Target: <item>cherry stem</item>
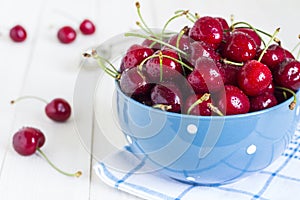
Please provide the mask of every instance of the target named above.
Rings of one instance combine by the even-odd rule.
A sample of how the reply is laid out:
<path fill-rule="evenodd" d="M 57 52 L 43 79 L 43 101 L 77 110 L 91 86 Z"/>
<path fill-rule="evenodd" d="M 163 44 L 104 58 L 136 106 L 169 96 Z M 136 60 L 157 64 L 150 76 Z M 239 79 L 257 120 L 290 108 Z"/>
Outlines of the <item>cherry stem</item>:
<path fill-rule="evenodd" d="M 13 104 L 26 99 L 35 99 L 39 101 L 44 102 L 46 104 L 50 103 L 49 102 L 42 98 L 36 96 L 32 96 L 28 95 L 27 96 L 23 96 L 18 98 L 14 100 L 10 100 L 12 101 L 9 103 Z"/>
<path fill-rule="evenodd" d="M 129 36 L 142 38 L 150 40 L 158 43 L 173 49 L 174 50 L 184 55 L 185 56 L 187 56 L 187 54 L 183 51 L 179 49 L 174 46 L 160 40 L 153 37 L 148 36 L 136 33 L 125 33 L 125 36 Z"/>
<path fill-rule="evenodd" d="M 263 56 L 274 39 L 279 32 L 280 30 L 280 28 L 277 28 L 273 34 L 271 38 L 267 44 L 264 49 L 261 53 L 258 59 L 258 62 L 260 62 Z"/>
<path fill-rule="evenodd" d="M 163 55 L 161 50 L 158 55 L 159 59 L 160 69 L 160 81 L 162 81 L 163 77 Z"/>
<path fill-rule="evenodd" d="M 158 54 L 154 54 L 144 59 L 138 66 L 139 71 L 142 71 L 142 68 L 145 63 L 150 59 L 157 57 L 159 58 L 160 68 L 160 81 L 162 81 L 163 75 L 163 69 L 162 71 L 163 67 L 163 58 L 167 58 L 172 60 L 180 64 L 184 67 L 185 67 L 191 71 L 193 71 L 193 68 L 188 65 L 182 61 L 167 55 L 163 55 L 161 50 Z"/>
<path fill-rule="evenodd" d="M 86 58 L 92 57 L 96 60 L 98 64 L 107 74 L 111 76 L 117 80 L 119 80 L 121 76 L 121 75 L 111 62 L 103 57 L 100 56 L 95 49 L 93 49 L 91 54 L 89 53 L 85 53 L 82 55 Z M 103 62 L 103 61 L 107 63 L 113 69 L 107 68 Z"/>
<path fill-rule="evenodd" d="M 223 63 L 232 65 L 237 66 L 242 66 L 245 64 L 241 62 L 241 63 L 230 61 L 226 59 L 222 59 L 222 61 Z"/>
<path fill-rule="evenodd" d="M 187 10 L 186 11 L 182 11 L 178 13 L 175 14 L 175 16 L 171 17 L 165 24 L 163 27 L 161 35 L 163 36 L 166 29 L 170 22 L 174 21 L 173 20 L 182 16 L 184 15 L 188 16 L 186 15 L 190 12 Z"/>
<path fill-rule="evenodd" d="M 176 45 L 176 49 L 177 47 L 179 50 L 180 41 L 185 33 L 188 31 L 188 27 L 186 25 L 180 32 L 177 37 Z M 179 55 L 179 59 L 182 63 L 182 59 L 180 54 L 178 54 Z M 183 69 L 184 68 L 183 64 L 182 66 L 181 64 L 182 68 Z M 185 76 L 185 71 L 183 70 L 184 73 Z"/>
<path fill-rule="evenodd" d="M 80 171 L 75 172 L 77 173 L 68 173 L 64 171 L 63 171 L 54 165 L 49 159 L 43 151 L 39 148 L 37 148 L 37 150 L 42 156 L 49 164 L 51 166 L 57 171 L 62 174 L 67 176 L 74 177 L 80 177 L 82 174 L 82 172 Z"/>
<path fill-rule="evenodd" d="M 144 30 L 148 30 L 146 31 L 152 35 L 155 35 L 152 31 L 147 25 L 144 20 L 141 14 L 140 5 L 140 3 L 138 2 L 136 2 L 135 5 L 136 6 L 138 15 L 142 23 L 145 28 Z"/>
<path fill-rule="evenodd" d="M 255 31 L 255 32 L 260 38 L 264 45 L 265 47 L 266 45 L 264 41 L 261 37 L 260 34 L 257 33 L 260 32 L 269 36 L 269 37 L 273 37 L 271 35 L 267 33 L 257 29 L 250 24 L 246 22 L 236 22 L 232 24 L 230 28 L 232 30 L 237 27 L 234 26 L 241 24 L 244 24 L 245 25 L 254 31 Z M 240 28 L 242 28 L 241 26 Z"/>
<path fill-rule="evenodd" d="M 297 101 L 297 97 L 294 91 L 290 89 L 283 87 L 277 86 L 274 88 L 282 90 L 289 93 L 293 95 L 293 100 L 289 105 L 289 109 L 292 110 L 295 108 Z"/>
<path fill-rule="evenodd" d="M 189 115 L 193 108 L 194 108 L 198 105 L 205 101 L 208 101 L 210 97 L 210 94 L 208 93 L 203 94 L 197 101 L 196 101 L 191 105 L 187 111 L 188 116 Z"/>
<path fill-rule="evenodd" d="M 170 105 L 160 104 L 156 104 L 152 106 L 153 108 L 158 109 L 165 111 L 169 110 L 173 107 Z"/>
<path fill-rule="evenodd" d="M 224 116 L 224 114 L 215 106 L 211 103 L 208 103 L 208 105 L 209 109 L 220 116 Z"/>
<path fill-rule="evenodd" d="M 194 22 L 199 18 L 195 16 L 197 15 L 195 14 L 194 16 L 192 13 L 188 12 L 185 14 L 188 20 L 189 19 L 192 23 L 196 23 Z M 174 12 L 176 13 L 175 14 L 186 12 L 185 10 L 178 10 Z"/>
<path fill-rule="evenodd" d="M 231 13 L 230 18 L 231 27 L 234 27 L 232 26 L 234 22 L 234 18 L 235 18 L 233 14 L 232 15 Z"/>
<path fill-rule="evenodd" d="M 295 50 L 300 46 L 300 42 L 297 43 L 299 44 L 296 44 L 294 48 L 293 48 L 291 52 L 297 51 Z M 296 56 L 296 60 L 299 60 L 300 56 L 300 47 Z M 298 36 L 299 40 L 300 38 L 300 33 Z"/>

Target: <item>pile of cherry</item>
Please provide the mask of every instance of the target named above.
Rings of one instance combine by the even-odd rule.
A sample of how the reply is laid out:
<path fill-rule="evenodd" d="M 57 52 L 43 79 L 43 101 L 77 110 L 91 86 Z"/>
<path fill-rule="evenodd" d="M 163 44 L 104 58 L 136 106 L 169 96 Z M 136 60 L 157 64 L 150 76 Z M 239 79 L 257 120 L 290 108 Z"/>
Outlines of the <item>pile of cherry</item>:
<path fill-rule="evenodd" d="M 167 111 L 177 113 L 207 116 L 214 115 L 231 115 L 248 113 L 269 108 L 278 104 L 294 95 L 294 99 L 290 106 L 292 110 L 297 102 L 295 93 L 300 87 L 300 63 L 291 52 L 283 47 L 280 40 L 276 36 L 279 31 L 279 27 L 272 35 L 245 22 L 232 22 L 230 26 L 224 18 L 218 17 L 192 15 L 185 11 L 180 11 L 172 20 L 181 15 L 186 15 L 193 21 L 192 25 L 185 27 L 177 33 L 168 35 L 164 32 L 166 25 L 161 33 L 155 33 L 144 24 L 137 23 L 145 33 L 127 33 L 126 36 L 140 37 L 145 39 L 142 43 L 130 46 L 122 58 L 119 70 L 112 70 L 102 66 L 104 70 L 118 80 L 121 90 L 130 97 L 146 105 Z M 84 54 L 96 58 L 100 62 L 104 60 L 94 49 L 91 54 Z M 140 6 L 137 2 L 138 14 Z M 267 37 L 268 41 L 263 40 Z"/>

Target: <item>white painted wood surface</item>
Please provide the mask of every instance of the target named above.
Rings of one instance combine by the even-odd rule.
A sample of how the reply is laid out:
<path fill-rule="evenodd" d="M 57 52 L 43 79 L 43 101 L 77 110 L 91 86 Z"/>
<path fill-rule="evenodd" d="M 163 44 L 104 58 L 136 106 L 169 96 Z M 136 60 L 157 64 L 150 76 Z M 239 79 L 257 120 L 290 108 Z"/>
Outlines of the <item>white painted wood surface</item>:
<path fill-rule="evenodd" d="M 23 95 L 35 95 L 50 100 L 56 97 L 63 97 L 72 103 L 74 99 L 74 89 L 82 60 L 81 54 L 90 47 L 97 46 L 111 37 L 125 32 L 136 27 L 135 22 L 138 18 L 134 5 L 135 1 L 131 0 L 48 0 L 44 1 L 28 0 L 0 0 L 0 102 L 0 200 L 21 200 L 58 199 L 86 200 L 95 199 L 137 199 L 136 197 L 109 187 L 100 181 L 92 169 L 93 165 L 96 161 L 90 156 L 94 149 L 87 150 L 82 144 L 77 132 L 74 116 L 66 123 L 55 123 L 49 120 L 43 113 L 44 105 L 40 102 L 27 100 L 12 106 L 9 101 Z M 229 19 L 230 14 L 234 14 L 237 21 L 244 20 L 259 27 L 271 32 L 277 27 L 281 27 L 280 37 L 287 48 L 291 49 L 298 42 L 297 37 L 300 32 L 299 24 L 300 14 L 300 3 L 296 0 L 279 1 L 263 0 L 248 1 L 232 0 L 204 0 L 200 1 L 188 0 L 148 0 L 141 1 L 143 15 L 150 26 L 160 28 L 176 9 L 188 9 L 201 15 L 222 16 Z M 71 171 L 82 170 L 83 176 L 77 179 L 63 176 L 55 171 L 39 156 L 22 157 L 15 152 L 12 147 L 12 134 L 23 126 L 33 126 L 39 128 L 46 134 L 47 140 L 43 149 L 52 161 L 64 170 Z M 63 25 L 78 27 L 79 22 L 84 18 L 88 18 L 95 22 L 97 29 L 95 35 L 85 36 L 79 34 L 75 42 L 67 45 L 59 43 L 56 37 L 57 29 Z M 28 39 L 22 43 L 13 43 L 8 36 L 9 28 L 17 24 L 21 24 L 27 29 Z M 93 126 L 93 107 L 87 105 L 85 116 L 86 133 L 89 138 L 97 131 Z M 169 27 L 180 28 L 188 21 L 179 19 L 178 23 L 172 23 Z M 98 141 L 93 144 L 96 150 L 102 143 Z"/>

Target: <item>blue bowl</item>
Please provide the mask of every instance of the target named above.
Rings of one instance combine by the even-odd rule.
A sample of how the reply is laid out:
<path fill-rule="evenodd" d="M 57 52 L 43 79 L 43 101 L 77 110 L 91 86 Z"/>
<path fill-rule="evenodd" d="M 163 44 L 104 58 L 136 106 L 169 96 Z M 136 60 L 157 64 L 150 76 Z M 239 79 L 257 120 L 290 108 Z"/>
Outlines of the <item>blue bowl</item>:
<path fill-rule="evenodd" d="M 299 117 L 300 109 L 298 103 L 294 110 L 289 110 L 289 105 L 292 100 L 292 98 L 274 107 L 260 111 L 245 114 L 226 116 L 196 116 L 180 114 L 162 111 L 142 104 L 125 95 L 116 83 L 116 107 L 119 124 L 129 143 L 133 153 L 142 159 L 146 160 L 152 167 L 152 169 L 177 180 L 192 184 L 209 185 L 219 185 L 233 182 L 258 172 L 267 167 L 282 154 L 291 140 L 296 128 Z M 300 98 L 300 92 L 298 92 L 296 97 Z"/>

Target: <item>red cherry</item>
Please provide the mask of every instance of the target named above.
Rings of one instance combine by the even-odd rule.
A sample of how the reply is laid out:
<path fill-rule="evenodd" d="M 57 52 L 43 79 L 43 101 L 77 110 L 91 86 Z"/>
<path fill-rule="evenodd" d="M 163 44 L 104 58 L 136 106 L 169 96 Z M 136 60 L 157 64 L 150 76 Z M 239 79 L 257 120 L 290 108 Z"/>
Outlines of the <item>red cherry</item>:
<path fill-rule="evenodd" d="M 189 36 L 185 35 L 182 35 L 179 40 L 178 47 L 181 50 L 187 53 L 188 55 L 190 52 L 190 40 L 191 40 Z M 175 47 L 177 47 L 178 34 L 173 36 L 169 39 L 168 43 L 174 46 Z"/>
<path fill-rule="evenodd" d="M 181 113 L 181 109 L 183 101 L 182 96 L 182 94 L 179 88 L 175 83 L 169 82 L 168 83 L 158 84 L 154 86 L 151 92 L 151 96 L 152 104 L 155 108 L 159 108 L 163 110 L 166 110 L 170 112 Z"/>
<path fill-rule="evenodd" d="M 69 103 L 65 100 L 61 98 L 57 98 L 55 99 L 54 99 L 46 105 L 45 110 L 47 116 L 51 119 L 58 122 L 63 122 L 70 118 L 71 112 L 71 107 Z"/>
<path fill-rule="evenodd" d="M 289 58 L 284 61 L 275 69 L 274 76 L 275 81 L 278 85 L 294 90 L 298 90 L 300 87 L 300 62 L 294 59 L 290 58 Z"/>
<path fill-rule="evenodd" d="M 238 83 L 239 87 L 243 90 L 245 94 L 251 96 L 255 96 L 259 95 L 265 91 L 269 86 L 272 82 L 272 74 L 269 68 L 265 65 L 260 62 L 255 60 L 251 60 L 251 61 L 246 62 L 244 66 L 239 70 L 238 75 Z"/>
<path fill-rule="evenodd" d="M 263 56 L 262 57 L 261 62 L 269 67 L 272 72 L 281 62 L 288 58 L 294 58 L 294 57 L 290 52 L 279 45 L 277 44 L 271 44 L 267 49 Z M 257 55 L 259 55 L 262 53 L 263 49 L 259 49 L 257 52 Z"/>
<path fill-rule="evenodd" d="M 11 103 L 12 104 L 25 99 L 35 99 L 39 101 L 43 102 L 46 104 L 45 111 L 46 115 L 51 119 L 58 122 L 62 122 L 67 121 L 71 114 L 71 107 L 69 103 L 65 100 L 61 98 L 56 98 L 54 99 L 50 102 L 49 103 L 45 100 L 41 98 L 33 96 L 22 96 L 15 100 L 12 100 Z"/>
<path fill-rule="evenodd" d="M 13 147 L 17 153 L 24 156 L 28 156 L 34 154 L 37 150 L 44 159 L 56 170 L 60 173 L 63 174 L 67 176 L 73 176 L 77 177 L 81 176 L 82 172 L 80 171 L 79 171 L 75 173 L 68 173 L 61 170 L 54 165 L 48 158 L 40 148 L 44 145 L 45 141 L 45 137 L 44 135 L 39 129 L 31 127 L 23 127 L 13 135 Z"/>
<path fill-rule="evenodd" d="M 189 34 L 191 38 L 197 41 L 202 41 L 210 45 L 215 48 L 222 42 L 223 36 L 223 30 L 222 26 L 218 20 L 212 17 L 208 16 L 203 16 L 205 17 L 200 17 L 194 24 L 192 28 L 190 29 Z"/>
<path fill-rule="evenodd" d="M 252 112 L 261 110 L 272 107 L 276 105 L 277 105 L 277 100 L 273 93 L 270 93 L 266 92 L 258 96 L 252 97 L 250 97 L 250 111 Z"/>
<path fill-rule="evenodd" d="M 27 38 L 27 34 L 25 29 L 20 25 L 18 25 L 14 26 L 14 27 L 10 29 L 10 37 L 13 41 L 18 42 L 22 42 Z"/>
<path fill-rule="evenodd" d="M 212 113 L 210 107 L 209 109 L 209 104 L 213 102 L 212 101 L 210 97 L 206 100 L 204 100 L 198 104 L 194 106 L 192 105 L 202 97 L 203 97 L 204 94 L 191 94 L 186 100 L 184 105 L 185 113 L 187 113 L 191 115 L 211 116 Z M 190 107 L 193 106 L 192 108 Z"/>
<path fill-rule="evenodd" d="M 152 49 L 148 47 L 136 44 L 135 44 L 131 46 L 130 46 L 125 55 L 122 59 L 120 69 L 121 73 L 122 72 L 127 69 L 131 68 L 136 67 L 146 58 L 150 56 L 154 53 L 153 49 Z"/>
<path fill-rule="evenodd" d="M 156 51 L 161 49 L 162 45 L 158 43 L 153 41 L 154 40 L 146 39 L 142 42 L 142 45 L 153 49 L 153 51 Z"/>
<path fill-rule="evenodd" d="M 142 96 L 145 94 L 150 93 L 152 86 L 153 85 L 149 84 L 145 76 L 139 71 L 138 67 L 133 67 L 135 68 L 129 68 L 122 72 L 122 73 L 121 77 L 119 81 L 120 83 L 120 87 L 123 92 L 130 97 L 134 96 L 137 98 L 139 97 L 137 96 Z"/>
<path fill-rule="evenodd" d="M 80 28 L 80 30 L 84 35 L 88 35 L 93 34 L 96 30 L 96 28 L 92 21 L 88 20 L 90 19 L 86 19 L 82 21 L 79 28 Z"/>
<path fill-rule="evenodd" d="M 221 24 L 223 31 L 223 40 L 225 40 L 229 37 L 230 33 L 230 28 L 227 22 L 224 18 L 220 17 L 215 17 L 216 20 L 219 21 L 220 25 Z"/>
<path fill-rule="evenodd" d="M 43 133 L 38 129 L 30 127 L 24 127 L 14 134 L 13 139 L 13 147 L 15 150 L 15 151 L 24 156 L 26 156 L 31 155 L 35 153 L 37 148 L 39 148 L 43 146 L 45 142 L 45 137 Z"/>
<path fill-rule="evenodd" d="M 66 44 L 68 44 L 74 41 L 75 40 L 77 35 L 75 30 L 72 27 L 68 26 L 64 26 L 58 30 L 57 36 L 60 42 Z"/>
<path fill-rule="evenodd" d="M 219 90 L 223 87 L 224 83 L 223 82 L 223 78 L 215 62 L 215 61 L 210 58 L 204 57 L 200 57 L 196 62 L 196 64 L 194 70 L 187 76 L 187 80 L 197 94 L 205 93 L 210 92 L 215 92 Z"/>
<path fill-rule="evenodd" d="M 242 32 L 237 31 L 237 32 L 232 33 L 222 48 L 222 53 L 221 51 L 222 56 L 226 58 L 231 61 L 238 62 L 244 62 L 252 59 L 256 56 L 256 52 L 257 48 L 255 41 L 247 34 Z"/>
<path fill-rule="evenodd" d="M 156 56 L 148 60 L 145 66 L 143 66 L 147 76 L 151 82 L 156 82 L 160 81 L 160 77 L 163 80 L 172 80 L 176 79 L 181 76 L 182 76 L 183 70 L 181 65 L 177 60 L 179 61 L 179 57 L 177 53 L 173 50 L 169 49 L 165 49 L 160 51 L 155 52 Z M 161 57 L 161 61 L 163 62 L 160 62 L 160 55 Z M 172 57 L 168 58 L 164 56 Z"/>
<path fill-rule="evenodd" d="M 219 70 L 223 78 L 224 85 L 225 84 L 237 86 L 237 77 L 238 71 L 242 68 L 239 66 L 223 63 L 220 67 L 219 65 Z"/>
<path fill-rule="evenodd" d="M 248 97 L 244 94 L 242 90 L 241 90 L 237 87 L 230 85 L 226 85 L 225 88 L 225 90 L 221 92 L 218 102 L 218 107 L 221 111 L 221 112 L 226 114 L 227 115 L 241 114 L 248 113 L 250 108 L 250 102 Z"/>
<path fill-rule="evenodd" d="M 253 29 L 249 28 L 237 28 L 232 32 L 236 32 L 238 31 L 248 34 L 255 42 L 257 46 L 257 48 L 260 48 L 261 44 L 261 42 L 262 42 L 260 37 Z"/>
<path fill-rule="evenodd" d="M 191 43 L 190 48 L 190 56 L 189 60 L 194 66 L 197 60 L 197 59 L 204 56 L 205 57 L 211 58 L 217 62 L 220 61 L 220 56 L 212 47 L 201 41 L 195 41 Z"/>

